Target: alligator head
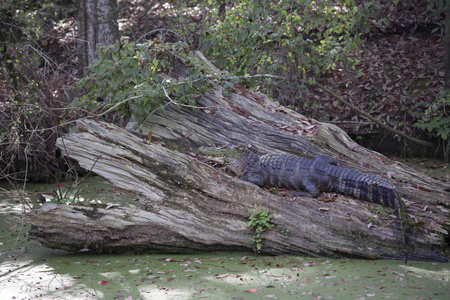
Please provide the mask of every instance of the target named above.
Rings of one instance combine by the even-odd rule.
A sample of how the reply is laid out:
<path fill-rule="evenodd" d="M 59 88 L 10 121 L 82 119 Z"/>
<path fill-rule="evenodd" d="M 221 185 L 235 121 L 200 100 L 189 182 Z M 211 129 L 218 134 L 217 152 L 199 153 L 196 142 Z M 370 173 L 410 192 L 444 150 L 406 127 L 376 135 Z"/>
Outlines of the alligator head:
<path fill-rule="evenodd" d="M 243 176 L 246 172 L 249 165 L 258 164 L 259 160 L 259 156 L 253 152 L 250 148 L 251 147 L 243 146 L 226 145 L 221 147 L 199 147 L 198 152 L 204 156 L 208 157 L 225 165 L 237 176 L 239 177 Z"/>

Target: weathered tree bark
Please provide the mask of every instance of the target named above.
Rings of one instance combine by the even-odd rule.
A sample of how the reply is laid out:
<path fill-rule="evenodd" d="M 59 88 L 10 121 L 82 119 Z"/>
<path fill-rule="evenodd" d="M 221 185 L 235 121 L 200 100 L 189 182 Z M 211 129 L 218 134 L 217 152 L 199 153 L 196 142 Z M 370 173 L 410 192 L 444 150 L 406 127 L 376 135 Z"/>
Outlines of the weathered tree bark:
<path fill-rule="evenodd" d="M 168 148 L 158 143 L 146 143 L 143 139 L 111 124 L 88 120 L 77 122 L 78 131 L 58 140 L 57 146 L 83 167 L 103 176 L 116 186 L 137 194 L 144 209 L 87 207 L 46 204 L 40 209 L 32 211 L 30 221 L 33 227 L 29 235 L 47 246 L 75 251 L 85 247 L 93 251 L 137 250 L 141 251 L 180 252 L 207 250 L 253 249 L 252 238 L 255 234 L 247 225 L 252 209 L 269 210 L 273 217 L 274 229 L 265 232 L 261 251 L 265 253 L 342 257 L 347 256 L 402 259 L 407 251 L 409 259 L 445 261 L 444 246 L 450 223 L 448 212 L 450 193 L 444 184 L 373 152 L 358 146 L 338 127 L 313 120 L 273 103 L 264 95 L 236 87 L 235 93 L 226 99 L 222 95 L 222 88 L 217 86 L 199 100 L 200 109 L 166 107 L 163 112 L 153 115 L 140 131 L 144 137 L 151 130 L 153 138 L 164 142 Z M 383 174 L 399 187 L 399 192 L 408 206 L 408 212 L 417 222 L 415 230 L 409 231 L 409 246 L 403 245 L 402 230 L 391 209 L 341 195 L 331 203 L 305 197 L 294 199 L 273 194 L 261 188 L 233 177 L 200 161 L 193 155 L 185 155 L 201 145 L 228 144 L 253 144 L 262 153 L 287 153 L 310 157 L 320 154 L 331 156 L 344 161 L 349 166 L 370 173 Z"/>
<path fill-rule="evenodd" d="M 444 38 L 445 46 L 444 62 L 445 68 L 444 81 L 444 85 L 446 89 L 450 90 L 450 1 L 446 1 L 444 13 L 445 13 L 445 40 Z"/>
<path fill-rule="evenodd" d="M 119 33 L 117 19 L 118 15 L 117 6 L 117 0 L 78 0 L 78 33 L 79 63 L 79 74 L 81 78 L 86 75 L 86 70 L 91 64 L 96 57 L 95 55 L 99 45 L 110 45 L 119 41 Z"/>

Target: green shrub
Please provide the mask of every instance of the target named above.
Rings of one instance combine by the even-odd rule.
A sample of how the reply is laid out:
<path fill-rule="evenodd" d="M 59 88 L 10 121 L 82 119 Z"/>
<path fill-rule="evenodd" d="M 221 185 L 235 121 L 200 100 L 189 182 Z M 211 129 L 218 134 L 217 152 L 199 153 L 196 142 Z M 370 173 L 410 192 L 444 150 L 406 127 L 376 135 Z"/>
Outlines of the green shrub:
<path fill-rule="evenodd" d="M 197 95 L 207 88 L 207 72 L 200 63 L 189 50 L 185 43 L 176 43 L 171 46 L 165 45 L 158 41 L 149 41 L 142 44 L 115 44 L 108 47 L 101 47 L 97 53 L 98 57 L 90 67 L 89 75 L 79 81 L 78 86 L 81 91 L 85 91 L 82 97 L 74 100 L 73 106 L 83 106 L 94 111 L 109 112 L 114 109 L 128 116 L 134 114 L 139 122 L 143 120 L 159 108 L 163 108 L 166 103 L 171 101 L 178 105 L 186 105 L 195 106 Z M 176 73 L 181 65 L 187 65 L 186 75 L 183 79 Z"/>
<path fill-rule="evenodd" d="M 427 105 L 429 106 L 423 111 L 417 112 L 414 116 L 418 118 L 418 122 L 414 124 L 414 126 L 423 130 L 426 130 L 434 136 L 442 140 L 446 146 L 446 152 L 445 150 L 447 162 L 449 158 L 450 144 L 449 140 L 450 132 L 450 91 L 442 87 L 440 93 L 433 103 Z"/>
<path fill-rule="evenodd" d="M 216 10 L 204 29 L 201 41 L 203 50 L 209 58 L 213 59 L 215 64 L 221 69 L 228 69 L 233 75 L 246 76 L 260 74 L 281 75 L 289 80 L 283 81 L 265 78 L 265 87 L 269 87 L 271 83 L 276 83 L 277 87 L 289 86 L 294 94 L 303 88 L 306 80 L 312 78 L 317 78 L 332 70 L 348 68 L 354 68 L 357 61 L 351 59 L 348 54 L 357 48 L 360 43 L 359 34 L 360 29 L 364 24 L 363 18 L 353 0 L 341 1 L 337 4 L 333 1 L 312 1 L 308 0 L 292 1 L 280 1 L 276 2 L 265 0 L 261 1 L 235 1 L 233 7 L 227 11 L 224 18 L 219 18 Z M 260 83 L 254 77 L 250 83 L 255 87 Z"/>

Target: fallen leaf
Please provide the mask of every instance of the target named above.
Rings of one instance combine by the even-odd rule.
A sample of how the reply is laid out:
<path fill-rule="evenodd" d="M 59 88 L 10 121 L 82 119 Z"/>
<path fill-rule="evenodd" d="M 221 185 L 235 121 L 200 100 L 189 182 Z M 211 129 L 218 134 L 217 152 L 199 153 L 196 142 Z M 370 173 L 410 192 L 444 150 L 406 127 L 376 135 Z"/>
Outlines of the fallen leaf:
<path fill-rule="evenodd" d="M 386 173 L 386 174 L 388 178 L 392 178 L 394 174 L 395 175 L 397 173 L 390 171 L 389 171 L 387 172 Z"/>
<path fill-rule="evenodd" d="M 188 138 L 191 134 L 191 128 L 186 129 L 188 130 L 182 132 L 183 136 L 186 138 Z"/>
<path fill-rule="evenodd" d="M 214 89 L 213 91 L 214 95 L 220 99 L 223 99 L 224 98 L 222 93 L 222 89 Z"/>
<path fill-rule="evenodd" d="M 349 140 L 344 140 L 344 142 L 349 149 L 353 151 L 357 151 L 358 147 L 358 144 L 356 142 Z"/>
<path fill-rule="evenodd" d="M 113 207 L 115 207 L 115 205 L 113 204 L 109 204 L 104 208 L 107 210 Z"/>

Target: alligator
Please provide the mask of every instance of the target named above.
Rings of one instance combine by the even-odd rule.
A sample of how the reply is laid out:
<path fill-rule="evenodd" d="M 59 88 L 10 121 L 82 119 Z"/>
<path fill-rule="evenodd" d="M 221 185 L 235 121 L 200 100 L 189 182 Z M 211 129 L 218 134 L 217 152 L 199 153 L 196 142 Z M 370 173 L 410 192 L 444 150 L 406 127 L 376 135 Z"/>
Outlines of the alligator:
<path fill-rule="evenodd" d="M 239 146 L 229 146 L 225 148 L 205 147 L 199 148 L 199 153 L 208 156 L 223 157 L 224 162 L 234 174 L 242 180 L 250 182 L 260 186 L 277 186 L 290 189 L 301 190 L 292 194 L 294 196 L 301 196 L 316 197 L 322 192 L 335 192 L 356 197 L 362 200 L 380 204 L 397 209 L 398 205 L 397 196 L 394 185 L 379 176 L 367 174 L 351 168 L 340 166 L 336 160 L 327 156 L 318 155 L 311 159 L 294 156 L 268 154 L 263 156 L 259 156 L 247 147 Z"/>
<path fill-rule="evenodd" d="M 397 216 L 402 222 L 402 230 L 404 221 L 408 221 L 409 225 L 411 220 L 407 214 L 405 205 L 396 191 L 396 187 L 388 181 L 376 175 L 368 174 L 358 170 L 338 165 L 338 161 L 330 157 L 319 155 L 311 159 L 294 156 L 270 154 L 259 156 L 248 147 L 242 146 L 226 146 L 221 148 L 213 147 L 199 147 L 199 153 L 203 155 L 222 159 L 223 163 L 237 176 L 242 180 L 250 182 L 260 186 L 277 186 L 297 190 L 292 196 L 301 196 L 316 197 L 322 192 L 335 192 L 355 197 L 361 200 L 384 205 L 393 208 Z"/>

